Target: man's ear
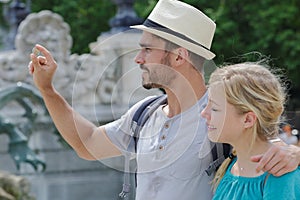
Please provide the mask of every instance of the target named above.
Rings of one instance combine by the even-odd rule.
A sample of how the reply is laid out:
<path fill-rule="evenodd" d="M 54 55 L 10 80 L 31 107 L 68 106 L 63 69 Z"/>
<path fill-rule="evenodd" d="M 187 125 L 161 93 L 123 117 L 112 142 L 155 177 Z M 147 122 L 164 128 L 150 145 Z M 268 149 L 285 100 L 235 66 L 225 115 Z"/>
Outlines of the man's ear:
<path fill-rule="evenodd" d="M 178 65 L 180 65 L 189 60 L 189 54 L 188 50 L 182 47 L 180 47 L 176 49 L 175 48 L 174 53 L 177 66 Z"/>
<path fill-rule="evenodd" d="M 252 128 L 256 122 L 257 118 L 257 117 L 254 112 L 246 112 L 248 113 L 244 114 L 244 128 Z"/>

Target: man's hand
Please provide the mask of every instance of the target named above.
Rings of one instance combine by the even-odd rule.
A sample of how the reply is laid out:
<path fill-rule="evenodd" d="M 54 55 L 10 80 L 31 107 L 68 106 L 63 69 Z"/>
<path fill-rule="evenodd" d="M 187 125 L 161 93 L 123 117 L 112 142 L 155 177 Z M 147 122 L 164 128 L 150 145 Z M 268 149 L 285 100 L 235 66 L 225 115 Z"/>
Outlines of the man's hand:
<path fill-rule="evenodd" d="M 275 176 L 280 176 L 287 173 L 295 170 L 300 164 L 300 148 L 296 146 L 292 145 L 288 145 L 284 144 L 285 145 L 273 145 L 265 154 L 252 156 L 251 159 L 254 162 L 258 162 L 258 167 L 257 165 L 256 171 L 258 172 L 262 170 L 267 171 Z"/>
<path fill-rule="evenodd" d="M 42 92 L 50 88 L 52 88 L 52 80 L 57 67 L 57 63 L 56 62 L 53 58 L 51 54 L 47 49 L 42 46 L 37 44 L 34 48 L 32 54 L 30 55 L 31 61 L 28 66 L 29 73 L 33 76 L 33 79 L 35 84 L 41 92 Z"/>

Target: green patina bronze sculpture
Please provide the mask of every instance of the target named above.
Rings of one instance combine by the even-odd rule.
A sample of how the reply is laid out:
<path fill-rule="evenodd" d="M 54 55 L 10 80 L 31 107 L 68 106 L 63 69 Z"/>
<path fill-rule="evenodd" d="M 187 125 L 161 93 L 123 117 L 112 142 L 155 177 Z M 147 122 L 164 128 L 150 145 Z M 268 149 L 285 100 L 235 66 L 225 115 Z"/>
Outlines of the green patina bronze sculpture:
<path fill-rule="evenodd" d="M 29 85 L 20 82 L 15 85 L 0 90 L 0 112 L 7 105 L 10 103 L 15 102 L 24 109 L 24 114 L 20 117 L 26 119 L 21 122 L 13 122 L 0 114 L 0 134 L 7 134 L 9 138 L 9 144 L 8 151 L 15 163 L 18 170 L 20 169 L 20 163 L 27 163 L 31 165 L 36 171 L 40 169 L 43 171 L 45 170 L 46 166 L 45 162 L 38 158 L 36 154 L 33 150 L 29 148 L 28 143 L 28 137 L 31 133 L 34 124 L 35 124 L 38 115 L 35 104 L 36 105 L 42 106 L 44 114 L 48 114 L 46 109 L 42 98 L 36 89 Z"/>

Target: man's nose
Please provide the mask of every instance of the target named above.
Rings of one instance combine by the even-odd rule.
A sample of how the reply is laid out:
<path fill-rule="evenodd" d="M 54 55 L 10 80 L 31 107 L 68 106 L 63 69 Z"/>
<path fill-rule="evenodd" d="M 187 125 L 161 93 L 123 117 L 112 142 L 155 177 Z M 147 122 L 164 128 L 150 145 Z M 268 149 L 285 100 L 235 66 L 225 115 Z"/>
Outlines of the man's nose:
<path fill-rule="evenodd" d="M 142 55 L 142 51 L 139 51 L 134 60 L 137 64 L 144 64 L 145 62 L 144 56 Z"/>

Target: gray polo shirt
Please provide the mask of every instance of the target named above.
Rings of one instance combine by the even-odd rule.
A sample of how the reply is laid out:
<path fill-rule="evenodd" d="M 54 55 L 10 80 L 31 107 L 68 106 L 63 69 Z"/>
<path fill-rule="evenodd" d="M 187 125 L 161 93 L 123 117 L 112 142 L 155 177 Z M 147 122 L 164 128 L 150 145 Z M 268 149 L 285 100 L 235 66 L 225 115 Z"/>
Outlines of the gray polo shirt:
<path fill-rule="evenodd" d="M 207 130 L 205 121 L 200 114 L 207 102 L 207 93 L 193 107 L 182 113 L 171 118 L 169 118 L 164 114 L 161 106 L 152 114 L 140 133 L 140 137 L 138 141 L 136 158 L 137 160 L 137 177 L 136 200 L 174 200 L 178 199 L 182 200 L 211 199 L 212 194 L 210 182 L 213 176 L 209 177 L 204 171 L 212 160 L 211 149 L 207 135 Z M 131 134 L 130 125 L 132 117 L 135 111 L 143 101 L 135 105 L 124 115 L 120 119 L 105 125 L 105 129 L 109 138 L 115 144 L 122 150 L 126 151 Z"/>

